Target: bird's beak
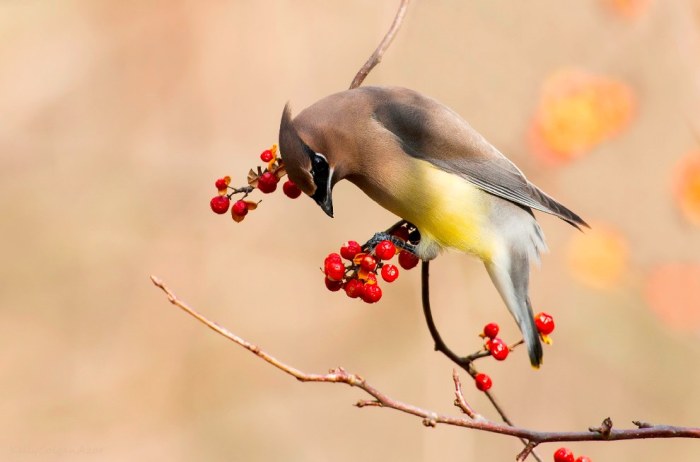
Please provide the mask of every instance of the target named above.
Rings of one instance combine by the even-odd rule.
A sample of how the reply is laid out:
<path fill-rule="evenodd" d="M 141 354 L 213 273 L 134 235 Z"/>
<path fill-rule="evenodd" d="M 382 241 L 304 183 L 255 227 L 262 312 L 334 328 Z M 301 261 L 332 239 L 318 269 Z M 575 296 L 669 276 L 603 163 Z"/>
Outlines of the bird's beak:
<path fill-rule="evenodd" d="M 321 208 L 329 217 L 333 218 L 332 188 L 332 182 L 333 170 L 331 169 L 327 180 L 326 187 L 324 188 L 319 187 L 313 195 L 312 197 Z"/>
<path fill-rule="evenodd" d="M 330 192 L 329 192 L 325 199 L 321 200 L 317 200 L 318 205 L 322 208 L 322 209 L 329 217 L 333 218 L 333 207 L 332 198 Z"/>
<path fill-rule="evenodd" d="M 319 184 L 311 198 L 316 201 L 319 206 L 329 217 L 333 218 L 333 167 L 327 170 L 328 176 L 322 179 L 327 183 L 323 186 Z"/>

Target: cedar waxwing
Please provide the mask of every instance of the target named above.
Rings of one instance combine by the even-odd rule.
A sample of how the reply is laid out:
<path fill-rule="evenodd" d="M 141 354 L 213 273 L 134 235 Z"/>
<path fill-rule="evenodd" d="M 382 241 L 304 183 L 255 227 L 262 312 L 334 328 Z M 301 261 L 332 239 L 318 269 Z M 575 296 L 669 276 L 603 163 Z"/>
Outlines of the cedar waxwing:
<path fill-rule="evenodd" d="M 279 140 L 280 152 L 289 177 L 329 215 L 333 216 L 332 187 L 344 178 L 356 185 L 381 206 L 417 227 L 422 237 L 414 252 L 423 260 L 434 259 L 442 249 L 451 248 L 476 256 L 483 261 L 492 280 L 523 334 L 532 365 L 538 367 L 542 360 L 542 349 L 528 294 L 530 262 L 539 262 L 539 254 L 546 250 L 543 233 L 535 219 L 532 208 L 555 215 L 576 227 L 588 225 L 577 215 L 548 196 L 527 180 L 519 169 L 455 112 L 434 100 L 409 89 L 394 87 L 361 87 L 331 95 L 315 103 L 292 119 L 289 104 L 285 107 L 281 121 Z"/>

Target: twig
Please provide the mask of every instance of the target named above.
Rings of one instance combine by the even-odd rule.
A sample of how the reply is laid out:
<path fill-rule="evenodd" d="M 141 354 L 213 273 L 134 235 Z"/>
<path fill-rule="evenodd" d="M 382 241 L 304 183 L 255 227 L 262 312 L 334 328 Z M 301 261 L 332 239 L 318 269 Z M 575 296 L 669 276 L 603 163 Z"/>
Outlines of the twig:
<path fill-rule="evenodd" d="M 433 319 L 430 301 L 429 276 L 429 261 L 423 261 L 421 268 L 421 288 L 423 309 L 427 325 L 434 342 L 434 346 L 435 350 L 441 352 L 452 361 L 463 369 L 474 378 L 478 372 L 473 366 L 473 360 L 482 356 L 478 355 L 463 357 L 458 355 L 448 347 L 442 338 Z M 514 425 L 496 399 L 494 395 L 491 391 L 485 391 L 486 396 L 503 421 L 510 426 Z M 542 462 L 539 456 L 533 452 L 534 446 L 525 454 L 525 458 L 531 451 L 538 462 Z M 525 439 L 521 438 L 522 443 L 528 448 L 530 443 Z"/>
<path fill-rule="evenodd" d="M 475 361 L 476 360 L 493 355 L 487 350 L 482 350 L 460 358 L 460 360 L 466 363 Z M 524 344 L 524 340 L 522 339 L 507 347 L 511 351 L 515 349 L 519 346 Z"/>
<path fill-rule="evenodd" d="M 228 194 L 229 198 L 235 194 L 241 193 L 245 193 L 244 194 L 243 198 L 246 198 L 255 188 L 249 185 L 241 187 L 233 187 L 229 186 L 229 187 L 232 191 Z"/>
<path fill-rule="evenodd" d="M 459 376 L 456 369 L 453 369 L 453 379 L 455 386 L 455 393 L 456 397 L 454 405 L 459 408 L 466 414 L 471 418 L 477 420 L 481 420 L 484 418 L 482 416 L 476 413 L 466 401 L 464 397 L 461 382 Z"/>
<path fill-rule="evenodd" d="M 401 0 L 400 4 L 392 24 L 390 28 L 378 46 L 355 76 L 349 88 L 353 89 L 360 86 L 369 73 L 381 60 L 386 50 L 392 42 L 402 24 L 409 2 L 409 0 Z"/>
<path fill-rule="evenodd" d="M 448 347 L 442 338 L 433 319 L 430 301 L 429 276 L 429 261 L 422 261 L 421 272 L 422 303 L 427 325 L 435 345 L 435 350 L 442 353 L 472 376 L 475 377 L 477 372 L 473 366 L 472 361 L 469 357 L 462 357 L 458 355 Z M 512 425 L 512 422 L 505 413 L 491 392 L 487 391 L 485 393 L 490 401 L 505 423 Z"/>
<path fill-rule="evenodd" d="M 306 373 L 277 359 L 260 348 L 233 333 L 229 330 L 210 320 L 182 301 L 157 277 L 151 276 L 152 282 L 166 294 L 168 301 L 199 321 L 217 333 L 249 351 L 269 364 L 302 382 L 342 383 L 361 389 L 373 398 L 373 401 L 359 401 L 358 407 L 375 406 L 389 408 L 405 413 L 420 417 L 424 425 L 429 426 L 444 424 L 517 437 L 529 441 L 526 449 L 518 455 L 518 460 L 523 461 L 537 445 L 550 442 L 579 441 L 613 441 L 655 438 L 700 438 L 700 428 L 682 427 L 662 425 L 644 426 L 632 429 L 612 429 L 605 435 L 598 431 L 558 432 L 545 432 L 526 429 L 478 418 L 449 416 L 421 408 L 417 406 L 393 399 L 370 384 L 359 375 L 347 372 L 341 367 L 330 370 L 327 374 Z M 456 390 L 462 390 L 456 385 Z"/>

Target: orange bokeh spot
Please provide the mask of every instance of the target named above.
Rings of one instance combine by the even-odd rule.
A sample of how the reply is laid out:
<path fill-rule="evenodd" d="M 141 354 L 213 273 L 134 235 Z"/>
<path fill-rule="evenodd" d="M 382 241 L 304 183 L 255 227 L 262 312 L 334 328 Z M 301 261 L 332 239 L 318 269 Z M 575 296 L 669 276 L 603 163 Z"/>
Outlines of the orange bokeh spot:
<path fill-rule="evenodd" d="M 700 152 L 692 152 L 680 161 L 677 166 L 674 173 L 673 190 L 675 199 L 684 217 L 694 224 L 700 227 Z"/>
<path fill-rule="evenodd" d="M 615 14 L 615 15 L 629 19 L 634 19 L 640 16 L 648 10 L 651 3 L 651 0 L 602 0 L 603 6 L 609 11 Z"/>
<path fill-rule="evenodd" d="M 536 111 L 530 131 L 530 138 L 534 151 L 550 162 L 557 163 L 566 162 L 581 156 L 600 143 L 619 133 L 629 124 L 635 108 L 634 96 L 630 88 L 625 84 L 607 77 L 594 75 L 574 70 L 564 70 L 554 74 L 546 80 L 543 86 L 539 105 Z"/>
<path fill-rule="evenodd" d="M 677 329 L 694 331 L 700 329 L 700 265 L 687 263 L 677 263 L 660 265 L 652 271 L 647 280 L 645 291 L 645 295 L 648 303 L 653 312 L 662 320 L 670 326 Z"/>
<path fill-rule="evenodd" d="M 600 289 L 607 289 L 619 283 L 627 268 L 628 262 L 628 246 L 624 237 L 617 231 L 607 226 L 600 224 L 592 224 L 590 230 L 586 229 L 583 233 L 574 234 L 569 244 L 568 253 L 568 265 L 573 276 L 579 281 L 589 286 Z"/>

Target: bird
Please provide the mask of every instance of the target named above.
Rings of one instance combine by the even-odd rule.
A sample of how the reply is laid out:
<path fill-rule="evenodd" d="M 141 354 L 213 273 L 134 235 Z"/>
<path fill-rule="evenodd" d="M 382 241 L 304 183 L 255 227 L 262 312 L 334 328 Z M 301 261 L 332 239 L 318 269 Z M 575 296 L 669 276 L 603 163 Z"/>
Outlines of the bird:
<path fill-rule="evenodd" d="M 452 249 L 474 256 L 483 261 L 490 278 L 522 333 L 532 366 L 538 368 L 542 362 L 542 343 L 535 324 L 528 288 L 531 263 L 539 263 L 541 253 L 547 250 L 543 233 L 534 216 L 533 209 L 556 216 L 579 229 L 589 226 L 581 217 L 546 194 L 527 179 L 521 170 L 454 111 L 436 100 L 408 88 L 385 86 L 361 86 L 322 98 L 293 117 L 289 102 L 284 108 L 280 124 L 279 139 L 280 154 L 289 178 L 329 216 L 333 217 L 332 189 L 342 179 L 351 182 L 382 207 L 417 227 L 421 238 L 413 252 L 425 262 L 433 259 L 446 249 Z"/>

